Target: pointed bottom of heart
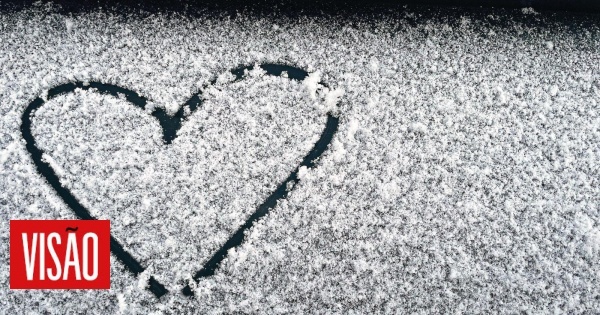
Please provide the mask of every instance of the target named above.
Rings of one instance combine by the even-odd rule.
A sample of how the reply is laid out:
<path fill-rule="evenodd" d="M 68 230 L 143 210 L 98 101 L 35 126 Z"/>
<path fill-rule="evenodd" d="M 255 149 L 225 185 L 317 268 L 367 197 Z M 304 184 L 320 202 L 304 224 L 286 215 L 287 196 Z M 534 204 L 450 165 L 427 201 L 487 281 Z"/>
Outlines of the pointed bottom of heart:
<path fill-rule="evenodd" d="M 169 292 L 166 288 L 153 277 L 150 277 L 149 282 L 149 289 L 158 299 Z"/>

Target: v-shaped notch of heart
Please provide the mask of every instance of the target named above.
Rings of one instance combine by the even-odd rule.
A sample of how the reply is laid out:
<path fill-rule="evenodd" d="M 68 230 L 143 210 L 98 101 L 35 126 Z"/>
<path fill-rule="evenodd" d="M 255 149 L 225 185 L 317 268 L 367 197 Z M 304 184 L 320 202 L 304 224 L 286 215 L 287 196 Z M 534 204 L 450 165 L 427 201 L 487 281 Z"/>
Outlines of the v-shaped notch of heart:
<path fill-rule="evenodd" d="M 42 159 L 43 151 L 37 146 L 31 131 L 32 119 L 36 110 L 43 106 L 47 100 L 51 100 L 59 95 L 73 92 L 77 89 L 94 89 L 101 93 L 115 96 L 124 95 L 126 100 L 138 107 L 145 109 L 147 104 L 147 99 L 130 90 L 118 86 L 96 82 L 85 84 L 81 82 L 62 84 L 47 91 L 46 101 L 39 97 L 29 104 L 22 115 L 21 131 L 26 143 L 26 149 L 30 154 L 37 169 L 59 196 L 73 211 L 78 218 L 85 220 L 96 220 L 68 189 L 62 186 L 56 173 L 50 165 Z M 249 216 L 245 222 L 212 256 L 192 278 L 197 282 L 202 278 L 212 276 L 221 263 L 227 256 L 229 249 L 234 248 L 243 243 L 246 233 L 256 222 L 267 214 L 274 208 L 279 200 L 286 198 L 289 192 L 288 187 L 294 187 L 298 180 L 298 172 L 300 167 L 314 167 L 316 161 L 326 150 L 338 128 L 339 119 L 328 112 L 325 127 L 319 139 L 301 162 L 263 203 Z M 186 116 L 184 111 L 186 106 L 193 113 L 202 103 L 201 90 L 188 100 L 174 115 L 169 115 L 163 108 L 155 108 L 151 115 L 158 119 L 163 132 L 163 139 L 167 145 L 172 143 Z M 110 243 L 111 251 L 124 265 L 131 272 L 136 276 L 142 273 L 145 269 L 132 255 L 128 253 L 118 241 L 111 235 Z M 303 81 L 309 74 L 302 69 L 287 65 L 275 64 L 262 64 L 258 66 L 269 75 L 282 76 L 285 72 L 288 79 Z M 158 299 L 169 291 L 151 275 L 147 287 Z M 243 80 L 245 72 L 253 70 L 255 66 L 243 66 L 230 71 L 236 77 L 232 82 Z M 189 284 L 182 290 L 184 295 L 191 296 L 193 292 Z M 217 80 L 213 79 L 205 88 L 215 84 Z M 322 86 L 328 86 L 321 82 Z"/>

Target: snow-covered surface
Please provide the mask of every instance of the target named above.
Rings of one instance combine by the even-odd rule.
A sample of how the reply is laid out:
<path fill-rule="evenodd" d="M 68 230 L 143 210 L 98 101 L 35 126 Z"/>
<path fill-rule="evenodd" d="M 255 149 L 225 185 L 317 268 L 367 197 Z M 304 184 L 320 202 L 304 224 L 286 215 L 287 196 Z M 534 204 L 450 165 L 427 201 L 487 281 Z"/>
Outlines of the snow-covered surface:
<path fill-rule="evenodd" d="M 529 9 L 483 17 L 459 16 L 449 23 L 442 19 L 418 20 L 419 12 L 408 11 L 375 19 L 277 18 L 241 14 L 237 18 L 85 13 L 66 16 L 41 8 L 0 15 L 0 313 L 137 313 L 324 313 L 421 312 L 591 313 L 600 311 L 600 30 L 595 23 L 565 25 Z M 223 73 L 238 66 L 265 62 L 291 64 L 312 73 L 303 83 L 252 72 L 245 81 L 208 89 L 203 106 L 190 116 L 172 145 L 163 147 L 159 125 L 152 116 L 120 99 L 87 90 L 56 97 L 37 112 L 32 131 L 61 180 L 95 216 L 112 220 L 112 234 L 149 270 L 137 279 L 112 258 L 112 285 L 109 291 L 9 291 L 8 219 L 65 219 L 75 217 L 36 171 L 20 133 L 20 117 L 28 103 L 56 85 L 73 81 L 98 81 L 123 86 L 149 98 L 153 105 L 173 111 L 213 78 L 232 79 Z M 301 160 L 321 134 L 326 112 L 334 110 L 340 118 L 339 130 L 315 169 L 300 169 L 300 181 L 291 194 L 253 228 L 244 244 L 229 255 L 214 277 L 201 280 L 192 299 L 179 293 L 194 273 Z M 171 291 L 158 301 L 144 286 L 151 274 Z M 330 93 L 315 93 L 320 79 L 330 85 Z"/>

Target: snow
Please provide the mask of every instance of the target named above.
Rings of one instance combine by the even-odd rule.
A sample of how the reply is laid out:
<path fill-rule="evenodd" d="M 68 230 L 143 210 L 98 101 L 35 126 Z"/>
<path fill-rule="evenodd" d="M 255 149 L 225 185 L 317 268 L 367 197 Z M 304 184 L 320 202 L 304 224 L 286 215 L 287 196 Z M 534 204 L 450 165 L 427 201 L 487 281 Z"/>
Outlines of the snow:
<path fill-rule="evenodd" d="M 318 89 L 320 86 L 319 82 L 321 81 L 321 75 L 320 71 L 316 71 L 316 72 L 311 73 L 303 82 L 310 94 L 313 99 L 316 99 L 316 93 Z"/>
<path fill-rule="evenodd" d="M 527 8 L 522 8 L 521 10 L 523 14 L 535 15 L 539 14 L 534 8 L 530 7 L 525 7 Z"/>
<path fill-rule="evenodd" d="M 583 15 L 564 18 L 534 10 L 496 11 L 481 16 L 467 11 L 447 19 L 444 13 L 407 9 L 372 19 L 241 15 L 234 17 L 92 12 L 63 15 L 45 7 L 0 15 L 0 259 L 0 308 L 4 313 L 43 312 L 160 314 L 165 313 L 593 313 L 600 308 L 600 112 L 600 32 L 596 18 Z M 110 291 L 9 291 L 8 219 L 69 219 L 75 216 L 37 172 L 20 133 L 21 115 L 28 104 L 54 86 L 74 81 L 111 83 L 133 90 L 150 100 L 145 112 L 124 99 L 103 95 L 91 89 L 53 97 L 35 113 L 31 131 L 64 185 L 97 217 L 111 220 L 112 234 L 147 268 L 137 279 L 112 257 Z M 179 293 L 197 270 L 296 167 L 318 139 L 330 111 L 340 118 L 339 130 L 315 168 L 302 168 L 297 176 L 301 179 L 269 215 L 259 221 L 213 276 L 193 285 L 196 295 L 191 299 Z M 172 145 L 164 145 L 158 121 L 149 114 L 153 106 L 174 113 L 200 88 L 205 102 L 187 118 Z M 229 69 L 268 62 L 294 65 L 310 72 L 302 82 L 266 75 L 257 67 L 235 84 Z M 145 288 L 152 275 L 171 291 L 159 300 Z"/>

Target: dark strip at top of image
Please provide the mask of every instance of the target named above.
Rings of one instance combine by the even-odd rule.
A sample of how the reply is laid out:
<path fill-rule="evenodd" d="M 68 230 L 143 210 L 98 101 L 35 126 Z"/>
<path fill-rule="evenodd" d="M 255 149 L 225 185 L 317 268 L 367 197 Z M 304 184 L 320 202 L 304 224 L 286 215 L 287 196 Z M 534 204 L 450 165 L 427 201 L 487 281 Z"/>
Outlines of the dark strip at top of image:
<path fill-rule="evenodd" d="M 105 8 L 114 8 L 137 9 L 148 11 L 200 11 L 209 9 L 236 10 L 244 10 L 249 9 L 265 11 L 274 10 L 310 13 L 325 12 L 348 12 L 355 13 L 364 10 L 369 10 L 375 6 L 379 8 L 400 8 L 404 5 L 459 7 L 476 9 L 496 7 L 509 8 L 520 8 L 531 7 L 537 10 L 565 11 L 593 13 L 600 13 L 600 1 L 594 0 L 321 0 L 194 0 L 108 0 L 55 0 L 51 1 L 45 0 L 41 1 L 33 0 L 3 0 L 0 4 L 0 9 L 20 9 L 47 3 L 51 3 L 66 12 L 73 12 Z"/>

